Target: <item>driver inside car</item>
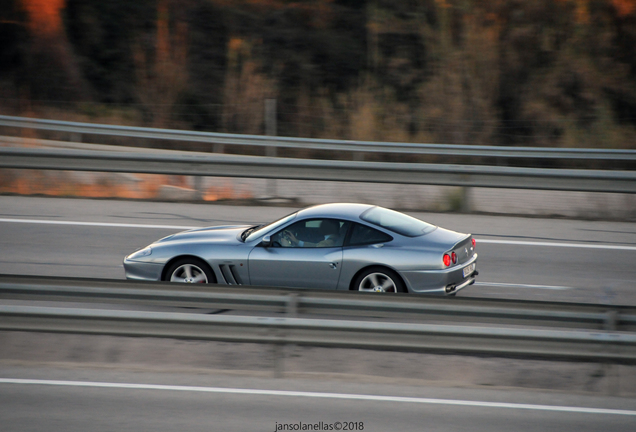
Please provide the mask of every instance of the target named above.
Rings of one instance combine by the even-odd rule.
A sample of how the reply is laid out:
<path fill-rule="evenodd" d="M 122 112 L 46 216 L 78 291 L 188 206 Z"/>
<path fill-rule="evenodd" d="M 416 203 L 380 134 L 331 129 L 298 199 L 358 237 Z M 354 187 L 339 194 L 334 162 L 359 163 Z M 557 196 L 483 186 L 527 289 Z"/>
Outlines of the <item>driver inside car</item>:
<path fill-rule="evenodd" d="M 319 229 L 320 233 L 323 237 L 323 239 L 317 242 L 311 242 L 300 240 L 289 230 L 284 230 L 281 243 L 283 247 L 332 247 L 337 245 L 339 239 L 340 223 L 336 220 L 326 219 L 321 221 Z"/>

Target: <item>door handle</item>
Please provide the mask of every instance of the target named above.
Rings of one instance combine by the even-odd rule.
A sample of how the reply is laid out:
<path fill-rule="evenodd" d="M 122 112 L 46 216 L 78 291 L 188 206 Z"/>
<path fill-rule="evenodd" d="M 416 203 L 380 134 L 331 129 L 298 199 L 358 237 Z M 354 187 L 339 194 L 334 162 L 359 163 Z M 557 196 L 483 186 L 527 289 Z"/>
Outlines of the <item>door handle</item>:
<path fill-rule="evenodd" d="M 332 262 L 329 265 L 332 269 L 336 269 L 337 267 L 337 263 Z"/>

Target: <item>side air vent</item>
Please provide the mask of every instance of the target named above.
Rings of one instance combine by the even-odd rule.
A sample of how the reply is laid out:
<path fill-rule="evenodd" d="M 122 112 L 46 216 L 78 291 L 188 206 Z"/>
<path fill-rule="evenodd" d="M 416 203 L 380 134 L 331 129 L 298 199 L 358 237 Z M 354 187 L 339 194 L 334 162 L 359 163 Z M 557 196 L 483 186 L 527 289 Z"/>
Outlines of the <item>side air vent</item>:
<path fill-rule="evenodd" d="M 241 279 L 240 275 L 237 270 L 235 265 L 230 265 L 229 267 L 232 275 L 237 284 L 242 285 L 243 283 Z"/>
<path fill-rule="evenodd" d="M 236 269 L 236 265 L 232 265 L 220 264 L 219 268 L 225 281 L 229 285 L 241 285 L 242 281 Z"/>

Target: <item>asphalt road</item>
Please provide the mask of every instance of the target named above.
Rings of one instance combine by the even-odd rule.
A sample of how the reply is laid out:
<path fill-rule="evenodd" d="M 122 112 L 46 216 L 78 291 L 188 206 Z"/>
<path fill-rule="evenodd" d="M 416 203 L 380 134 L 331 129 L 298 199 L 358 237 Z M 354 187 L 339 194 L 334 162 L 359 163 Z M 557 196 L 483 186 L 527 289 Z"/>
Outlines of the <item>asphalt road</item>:
<path fill-rule="evenodd" d="M 302 430 L 303 425 L 319 425 L 313 430 L 402 431 L 499 431 L 504 430 L 527 431 L 633 431 L 636 424 L 636 406 L 633 399 L 505 390 L 462 389 L 365 383 L 322 382 L 310 380 L 248 377 L 93 370 L 5 367 L 0 372 L 0 416 L 3 432 L 50 431 L 207 431 L 253 431 Z"/>
<path fill-rule="evenodd" d="M 482 431 L 501 430 L 530 431 L 633 431 L 636 424 L 636 404 L 629 398 L 504 389 L 428 386 L 406 382 L 388 384 L 318 379 L 271 379 L 254 376 L 185 371 L 151 372 L 152 367 L 143 366 L 133 371 L 113 364 L 95 365 L 68 363 L 57 369 L 34 361 L 21 366 L 18 360 L 0 362 L 0 431 L 199 431 L 273 431 L 318 424 L 332 431 L 348 422 L 352 430 L 379 431 Z M 228 206 L 1 196 L 0 201 L 0 273 L 123 279 L 122 257 L 162 236 L 190 227 L 224 224 L 265 222 L 293 211 L 289 208 Z M 473 233 L 478 240 L 480 283 L 461 292 L 459 296 L 636 304 L 632 283 L 636 276 L 636 224 L 627 223 L 416 213 L 417 217 L 450 229 Z M 65 347 L 81 358 L 81 344 Z M 267 360 L 257 356 L 249 360 L 257 363 Z M 38 354 L 46 357 L 46 348 Z"/>
<path fill-rule="evenodd" d="M 636 276 L 636 223 L 424 213 L 411 213 L 420 218 L 446 228 L 473 233 L 477 240 L 479 282 L 458 294 L 464 296 L 625 304 L 636 304 L 636 291 L 633 286 Z M 277 207 L 247 207 L 220 205 L 1 196 L 0 201 L 0 273 L 79 277 L 124 278 L 122 260 L 126 254 L 159 238 L 188 227 L 266 222 L 291 212 L 293 208 Z"/>
<path fill-rule="evenodd" d="M 633 287 L 636 276 L 636 223 L 424 213 L 411 213 L 417 217 L 446 228 L 473 233 L 477 239 L 479 283 L 460 292 L 461 296 L 624 304 L 636 304 L 636 291 Z M 272 220 L 294 210 L 283 207 L 247 207 L 220 205 L 1 196 L 0 201 L 0 273 L 79 277 L 124 278 L 122 260 L 124 255 L 157 239 L 185 228 L 238 223 L 258 223 Z"/>

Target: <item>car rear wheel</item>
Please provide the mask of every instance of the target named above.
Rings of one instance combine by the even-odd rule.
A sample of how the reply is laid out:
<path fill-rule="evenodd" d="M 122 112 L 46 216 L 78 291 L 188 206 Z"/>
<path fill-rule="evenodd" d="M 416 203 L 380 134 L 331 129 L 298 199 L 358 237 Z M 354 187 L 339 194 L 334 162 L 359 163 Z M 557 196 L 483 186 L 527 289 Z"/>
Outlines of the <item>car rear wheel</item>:
<path fill-rule="evenodd" d="M 398 275 L 393 271 L 385 268 L 377 267 L 372 267 L 361 273 L 356 279 L 352 287 L 355 290 L 369 292 L 390 292 L 394 293 L 399 292 L 407 292 L 402 281 Z"/>
<path fill-rule="evenodd" d="M 212 271 L 208 265 L 202 261 L 191 258 L 183 258 L 172 263 L 166 272 L 166 280 L 171 282 L 184 283 L 213 283 L 216 281 Z"/>

